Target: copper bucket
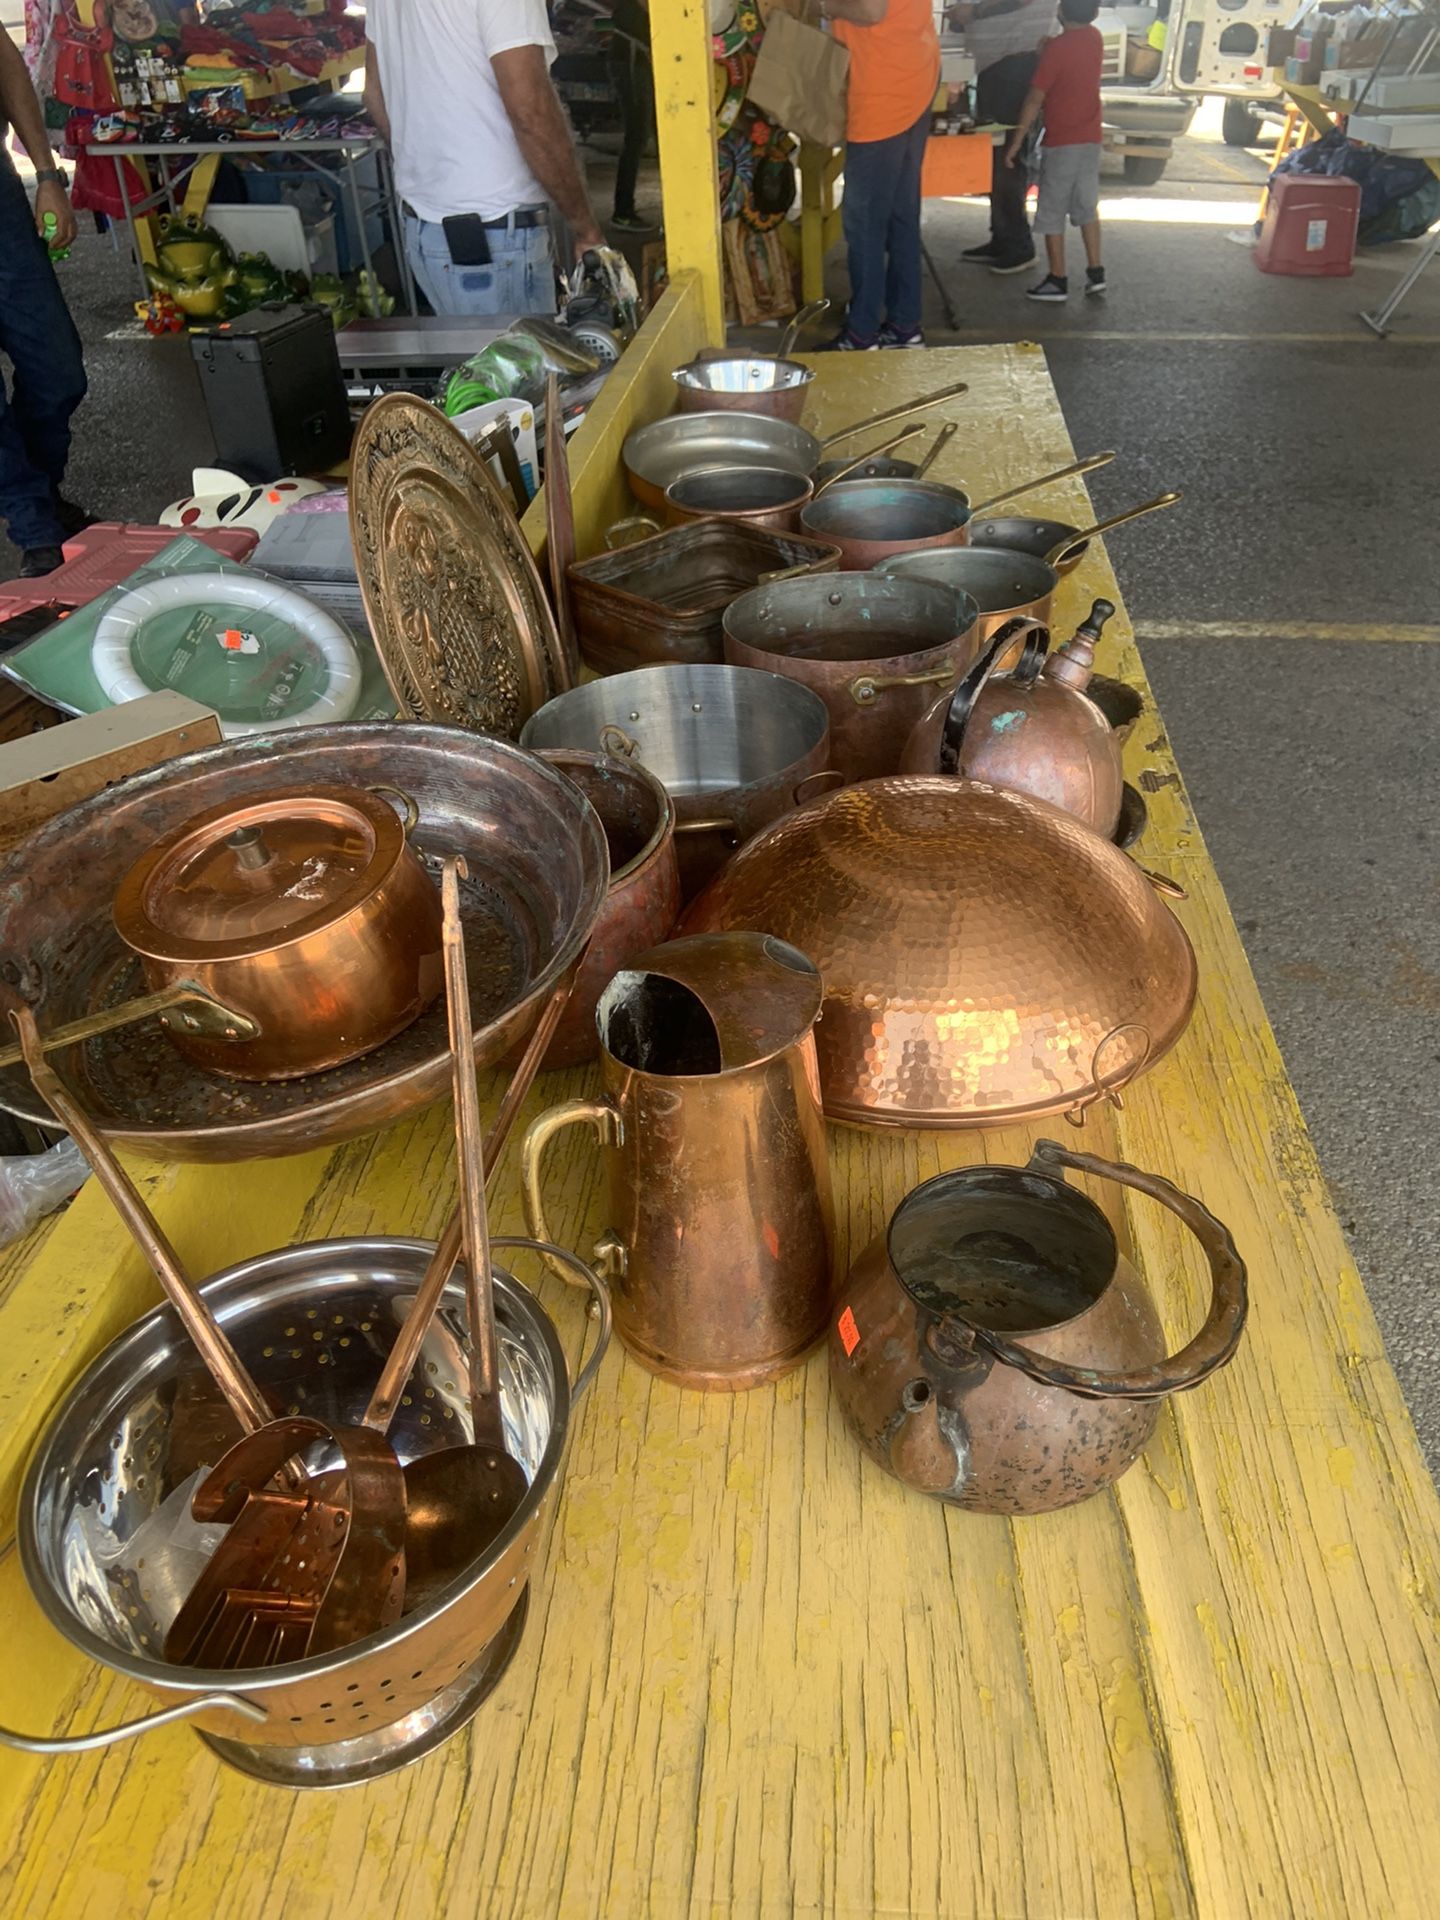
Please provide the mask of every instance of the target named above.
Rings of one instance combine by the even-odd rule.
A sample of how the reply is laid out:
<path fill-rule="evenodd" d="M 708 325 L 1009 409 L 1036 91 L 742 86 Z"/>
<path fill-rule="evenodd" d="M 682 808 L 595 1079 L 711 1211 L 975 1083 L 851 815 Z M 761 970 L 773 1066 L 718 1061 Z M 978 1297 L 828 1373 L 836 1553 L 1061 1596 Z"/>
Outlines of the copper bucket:
<path fill-rule="evenodd" d="M 822 1003 L 821 977 L 801 952 L 762 933 L 688 938 L 657 948 L 615 976 L 598 1009 L 603 1096 L 555 1106 L 532 1123 L 521 1150 L 527 1218 L 544 1220 L 541 1159 L 548 1141 L 570 1124 L 593 1125 L 605 1152 L 612 1224 L 597 1244 L 597 1267 L 611 1284 L 617 1330 L 628 1349 L 650 1370 L 682 1387 L 733 1392 L 775 1379 L 797 1365 L 826 1329 L 832 1285 L 832 1204 L 813 1030 Z"/>

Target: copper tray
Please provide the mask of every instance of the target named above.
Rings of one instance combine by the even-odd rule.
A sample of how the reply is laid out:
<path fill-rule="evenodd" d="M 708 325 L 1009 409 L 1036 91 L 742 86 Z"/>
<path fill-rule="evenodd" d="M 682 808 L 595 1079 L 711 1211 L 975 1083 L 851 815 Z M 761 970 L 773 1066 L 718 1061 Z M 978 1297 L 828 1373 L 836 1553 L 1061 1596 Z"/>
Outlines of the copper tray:
<path fill-rule="evenodd" d="M 529 715 L 572 683 L 562 645 L 540 576 L 517 522 L 479 454 L 439 411 L 408 394 L 391 393 L 371 404 L 357 430 L 351 458 L 350 521 L 360 586 L 380 662 L 402 715 L 516 738 Z"/>
<path fill-rule="evenodd" d="M 140 967 L 115 930 L 110 910 L 117 886 L 140 848 L 219 801 L 239 802 L 278 786 L 396 786 L 415 799 L 421 817 L 411 840 L 433 875 L 444 853 L 462 852 L 470 869 L 463 904 L 477 1066 L 496 1062 L 524 1035 L 548 992 L 588 937 L 606 893 L 609 855 L 599 819 L 575 786 L 543 761 L 502 741 L 432 725 L 341 725 L 249 737 L 163 764 L 60 814 L 10 851 L 0 868 L 0 990 L 26 1000 L 44 1031 L 144 991 Z M 447 1095 L 451 1082 L 443 998 L 392 1039 L 361 1058 L 317 1074 L 266 1084 L 222 1079 L 189 1063 L 154 1022 L 117 1029 L 52 1054 L 54 1065 L 112 1142 L 153 1159 L 223 1161 L 282 1155 L 335 1143 L 377 1128 Z M 22 1065 L 0 1071 L 0 1107 L 38 1123 L 49 1122 Z"/>

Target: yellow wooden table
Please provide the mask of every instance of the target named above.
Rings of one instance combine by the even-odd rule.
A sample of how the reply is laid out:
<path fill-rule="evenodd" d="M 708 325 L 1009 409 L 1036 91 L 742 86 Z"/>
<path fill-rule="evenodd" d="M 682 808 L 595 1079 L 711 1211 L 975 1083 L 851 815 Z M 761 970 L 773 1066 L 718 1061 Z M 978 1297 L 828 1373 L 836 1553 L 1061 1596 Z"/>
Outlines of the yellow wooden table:
<path fill-rule="evenodd" d="M 1440 1512 L 1219 885 L 1153 706 L 1127 750 L 1152 811 L 1142 859 L 1184 881 L 1203 984 L 1184 1040 L 1084 1141 L 1177 1179 L 1228 1222 L 1249 1265 L 1254 1310 L 1231 1367 L 1165 1413 L 1153 1445 L 1115 1491 L 1072 1511 L 1015 1522 L 956 1513 L 907 1493 L 861 1458 L 832 1404 L 821 1355 L 772 1390 L 730 1398 L 677 1392 L 613 1351 L 582 1413 L 520 1654 L 471 1729 L 410 1771 L 339 1795 L 292 1795 L 227 1773 L 183 1727 L 106 1753 L 48 1762 L 3 1757 L 4 1910 L 28 1916 L 454 1916 L 989 1915 L 1411 1916 L 1434 1911 L 1440 1876 L 1440 1694 L 1437 1684 Z M 292 1239 L 376 1231 L 433 1233 L 452 1200 L 446 1111 L 331 1152 L 265 1165 L 153 1173 L 149 1192 L 184 1256 L 200 1272 Z M 87 1189 L 0 1298 L 0 1488 L 8 1527 L 24 1450 L 64 1381 L 154 1293 L 95 1193 Z M 821 431 L 912 390 L 968 378 L 947 473 L 984 492 L 1071 452 L 1040 350 L 1020 346 L 825 359 L 812 412 Z M 38 1619 L 12 1554 L 4 1563 L 0 1722 L 78 1732 L 144 1711 L 143 1697 L 83 1662 Z M 890 1136 L 833 1130 L 833 1161 L 845 1244 L 862 1246 L 911 1184 L 949 1165 L 1023 1159 L 1031 1131 Z M 1203 1310 L 1200 1265 L 1169 1215 L 1139 1204 L 1128 1233 L 1177 1340 Z M 602 1222 L 595 1160 L 574 1133 L 555 1151 L 555 1224 L 578 1245 Z M 578 493 L 587 525 L 606 509 L 599 452 L 662 372 L 638 362 L 595 421 Z M 1062 632 L 1115 580 L 1098 551 L 1061 588 Z M 1144 685 L 1124 611 L 1106 630 L 1102 667 Z M 538 1282 L 573 1356 L 584 1339 L 579 1296 Z M 530 1110 L 588 1084 L 577 1072 L 538 1086 Z M 1083 489 L 1072 481 L 1043 504 L 1082 520 Z M 680 296 L 656 320 L 672 348 L 687 325 Z M 513 1177 L 496 1207 L 502 1232 L 520 1225 Z"/>

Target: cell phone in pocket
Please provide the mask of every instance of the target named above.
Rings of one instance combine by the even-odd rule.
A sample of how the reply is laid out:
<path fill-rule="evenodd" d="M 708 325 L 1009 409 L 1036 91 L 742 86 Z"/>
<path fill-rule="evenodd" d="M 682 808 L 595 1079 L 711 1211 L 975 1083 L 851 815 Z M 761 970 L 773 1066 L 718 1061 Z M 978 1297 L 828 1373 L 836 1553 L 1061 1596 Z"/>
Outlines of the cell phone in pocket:
<path fill-rule="evenodd" d="M 483 219 L 479 214 L 470 213 L 450 216 L 443 219 L 442 224 L 452 265 L 462 267 L 473 267 L 490 265 L 492 258 L 488 235 Z"/>

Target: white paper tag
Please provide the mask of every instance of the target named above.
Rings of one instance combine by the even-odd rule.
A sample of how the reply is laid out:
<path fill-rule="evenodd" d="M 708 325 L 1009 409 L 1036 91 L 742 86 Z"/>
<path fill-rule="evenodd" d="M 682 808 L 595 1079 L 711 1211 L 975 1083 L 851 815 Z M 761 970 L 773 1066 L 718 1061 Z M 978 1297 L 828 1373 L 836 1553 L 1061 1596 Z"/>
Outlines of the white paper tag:
<path fill-rule="evenodd" d="M 1306 252 L 1322 251 L 1328 229 L 1328 219 L 1316 219 L 1308 222 L 1306 233 Z"/>

